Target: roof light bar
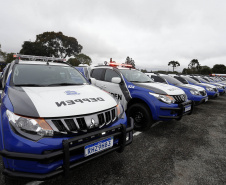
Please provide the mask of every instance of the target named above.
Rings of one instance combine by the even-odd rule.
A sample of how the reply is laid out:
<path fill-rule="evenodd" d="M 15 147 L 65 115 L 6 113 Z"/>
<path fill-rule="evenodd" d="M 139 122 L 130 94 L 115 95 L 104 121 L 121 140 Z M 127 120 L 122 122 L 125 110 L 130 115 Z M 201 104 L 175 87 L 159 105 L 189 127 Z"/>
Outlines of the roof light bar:
<path fill-rule="evenodd" d="M 19 60 L 22 59 L 26 59 L 34 61 L 46 61 L 44 62 L 53 61 L 51 62 L 55 61 L 58 61 L 65 62 L 65 59 L 52 57 L 41 56 L 25 55 L 18 54 L 14 54 L 13 57 L 19 59 Z"/>
<path fill-rule="evenodd" d="M 122 67 L 133 68 L 133 66 L 129 64 L 123 64 L 112 62 L 111 63 L 110 61 L 109 66 L 115 67 L 119 66 Z"/>

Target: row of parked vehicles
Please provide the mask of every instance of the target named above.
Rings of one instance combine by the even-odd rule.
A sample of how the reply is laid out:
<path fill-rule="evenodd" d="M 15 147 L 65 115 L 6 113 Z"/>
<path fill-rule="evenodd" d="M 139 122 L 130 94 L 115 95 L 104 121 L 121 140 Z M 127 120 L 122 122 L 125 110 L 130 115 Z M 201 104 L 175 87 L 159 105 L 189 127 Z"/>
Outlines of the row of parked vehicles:
<path fill-rule="evenodd" d="M 43 180 L 62 174 L 68 174 L 69 170 L 79 165 L 113 151 L 123 152 L 124 148 L 133 141 L 133 130 L 146 130 L 157 121 L 180 120 L 183 116 L 192 114 L 195 105 L 206 102 L 212 97 L 216 97 L 226 92 L 224 82 L 214 83 L 209 77 L 210 83 L 201 83 L 200 78 L 183 76 L 174 76 L 150 74 L 145 74 L 129 65 L 113 63 L 92 67 L 80 67 L 74 68 L 59 58 L 22 55 L 16 54 L 15 59 L 5 69 L 1 78 L 1 85 L 2 93 L 1 97 L 0 142 L 0 153 L 3 159 L 3 174 L 12 177 L 22 177 Z"/>

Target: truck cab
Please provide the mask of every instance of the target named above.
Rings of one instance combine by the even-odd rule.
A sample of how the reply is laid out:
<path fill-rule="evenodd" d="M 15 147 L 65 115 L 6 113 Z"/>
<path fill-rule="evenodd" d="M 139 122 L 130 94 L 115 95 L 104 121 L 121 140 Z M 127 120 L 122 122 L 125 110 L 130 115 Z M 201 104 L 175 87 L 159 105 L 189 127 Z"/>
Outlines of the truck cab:
<path fill-rule="evenodd" d="M 109 93 L 103 91 L 98 88 L 93 86 L 75 69 L 61 59 L 50 57 L 42 57 L 16 54 L 15 56 L 16 60 L 12 61 L 4 72 L 1 82 L 1 88 L 3 91 L 1 98 L 0 115 L 0 155 L 2 155 L 4 168 L 3 174 L 12 177 L 19 177 L 43 180 L 62 174 L 68 174 L 70 169 L 113 151 L 123 152 L 124 148 L 132 142 L 133 136 L 133 118 L 128 119 L 120 102 L 112 97 Z"/>
<path fill-rule="evenodd" d="M 180 120 L 184 115 L 192 113 L 193 107 L 192 101 L 187 100 L 187 97 L 184 91 L 179 88 L 169 85 L 158 83 L 156 83 L 152 80 L 146 75 L 138 70 L 134 69 L 129 65 L 113 63 L 104 65 L 93 67 L 90 74 L 91 83 L 96 86 L 108 92 L 118 99 L 122 104 L 125 109 L 128 116 L 134 118 L 134 128 L 137 130 L 145 130 L 149 128 L 152 124 L 158 121 L 168 121 L 173 119 Z"/>

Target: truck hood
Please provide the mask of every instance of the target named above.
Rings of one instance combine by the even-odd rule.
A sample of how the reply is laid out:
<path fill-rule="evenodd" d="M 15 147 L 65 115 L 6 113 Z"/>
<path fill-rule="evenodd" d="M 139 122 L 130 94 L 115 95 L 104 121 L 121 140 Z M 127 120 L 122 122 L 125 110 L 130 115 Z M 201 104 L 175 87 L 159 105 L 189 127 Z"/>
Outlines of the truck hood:
<path fill-rule="evenodd" d="M 204 83 L 198 83 L 201 85 L 208 87 L 215 88 L 215 86 L 210 84 Z"/>
<path fill-rule="evenodd" d="M 155 93 L 160 94 L 174 95 L 178 95 L 185 94 L 185 92 L 179 88 L 171 85 L 161 83 L 157 83 L 157 82 L 155 83 L 133 83 L 137 86 L 148 89 L 155 92 Z"/>
<path fill-rule="evenodd" d="M 195 90 L 201 91 L 206 90 L 204 88 L 199 86 L 188 84 L 184 84 L 181 86 L 179 87 L 183 87 Z"/>
<path fill-rule="evenodd" d="M 103 91 L 98 88 L 91 85 L 80 85 L 76 86 L 68 86 L 46 87 L 9 87 L 9 98 L 12 104 L 14 109 L 14 113 L 25 116 L 34 117 L 42 117 L 46 118 L 73 116 L 89 114 L 105 110 L 113 107 L 117 105 L 116 100 L 108 93 Z"/>

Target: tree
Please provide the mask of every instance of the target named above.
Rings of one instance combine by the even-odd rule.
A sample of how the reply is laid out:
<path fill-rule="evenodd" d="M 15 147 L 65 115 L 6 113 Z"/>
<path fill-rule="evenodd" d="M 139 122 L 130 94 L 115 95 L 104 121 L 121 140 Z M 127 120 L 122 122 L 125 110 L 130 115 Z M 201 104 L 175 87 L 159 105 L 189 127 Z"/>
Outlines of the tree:
<path fill-rule="evenodd" d="M 50 50 L 49 52 L 49 48 L 47 46 L 43 46 L 41 43 L 37 42 L 35 42 L 25 41 L 23 45 L 22 44 L 22 49 L 20 50 L 20 54 L 28 55 L 43 56 L 52 56 Z"/>
<path fill-rule="evenodd" d="M 0 58 L 4 59 L 5 57 L 5 51 L 4 53 L 1 49 L 1 43 L 0 45 Z"/>
<path fill-rule="evenodd" d="M 75 58 L 70 58 L 67 62 L 73 66 L 79 66 L 77 65 L 81 64 L 80 61 Z"/>
<path fill-rule="evenodd" d="M 92 64 L 92 61 L 90 57 L 86 55 L 81 53 L 82 54 L 77 55 L 76 58 L 81 64 L 85 64 L 90 65 Z"/>
<path fill-rule="evenodd" d="M 177 61 L 170 61 L 168 64 L 168 66 L 172 65 L 173 69 L 173 73 L 174 72 L 174 68 L 180 66 L 180 63 Z"/>
<path fill-rule="evenodd" d="M 58 57 L 64 58 L 73 56 L 76 57 L 81 51 L 83 47 L 79 44 L 78 43 L 76 38 L 72 37 L 65 36 L 62 32 L 44 32 L 44 33 L 37 35 L 36 38 L 35 42 L 31 42 L 25 41 L 20 52 L 20 53 L 24 54 L 35 55 L 45 56 Z"/>
<path fill-rule="evenodd" d="M 213 73 L 226 74 L 226 66 L 222 64 L 217 64 L 213 66 L 212 71 Z"/>
<path fill-rule="evenodd" d="M 147 70 L 145 69 L 141 69 L 141 72 L 146 73 L 147 73 Z"/>
<path fill-rule="evenodd" d="M 200 65 L 198 60 L 196 59 L 192 59 L 194 60 L 191 60 L 188 66 L 189 69 L 191 69 L 199 71 L 200 69 Z"/>
<path fill-rule="evenodd" d="M 6 53 L 4 58 L 6 63 L 9 63 L 13 61 L 14 59 L 13 54 L 15 53 Z"/>
<path fill-rule="evenodd" d="M 201 66 L 200 69 L 201 67 L 200 72 L 200 73 L 204 75 L 208 75 L 212 73 L 212 71 L 210 67 L 206 66 Z"/>
<path fill-rule="evenodd" d="M 128 55 L 125 62 L 125 64 L 129 64 L 133 66 L 135 69 L 135 62 L 132 58 L 131 59 Z"/>

